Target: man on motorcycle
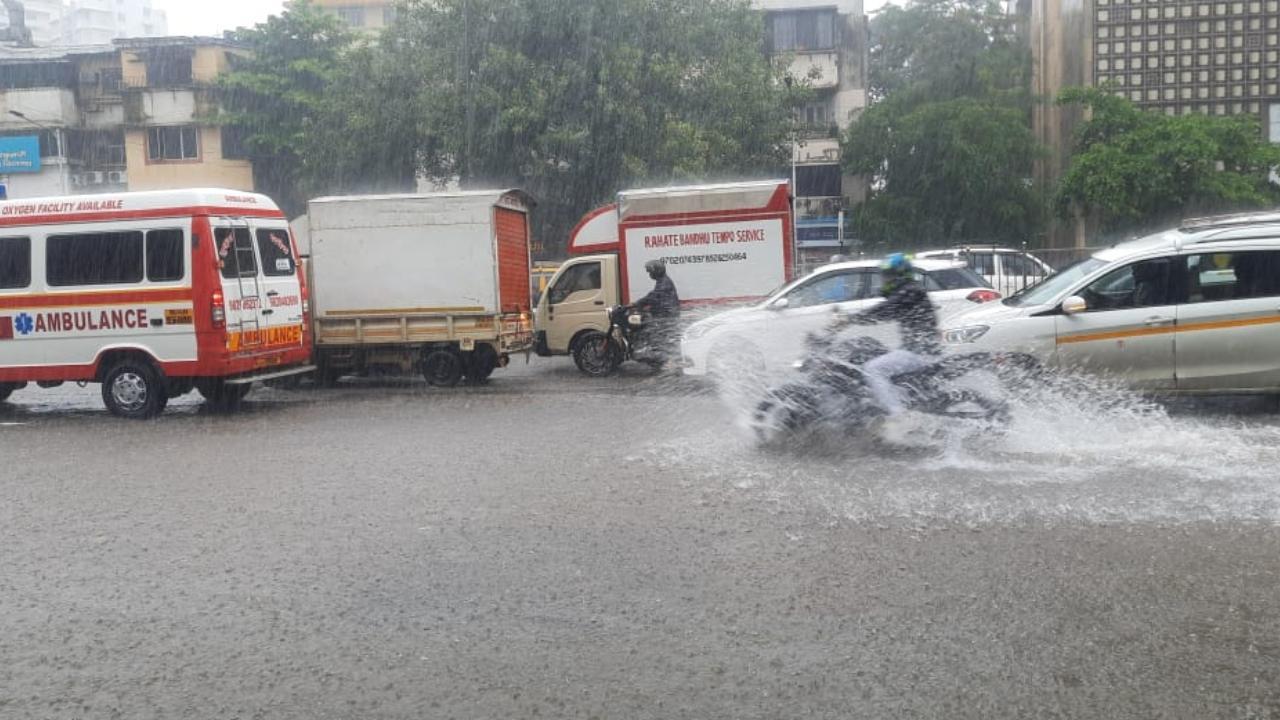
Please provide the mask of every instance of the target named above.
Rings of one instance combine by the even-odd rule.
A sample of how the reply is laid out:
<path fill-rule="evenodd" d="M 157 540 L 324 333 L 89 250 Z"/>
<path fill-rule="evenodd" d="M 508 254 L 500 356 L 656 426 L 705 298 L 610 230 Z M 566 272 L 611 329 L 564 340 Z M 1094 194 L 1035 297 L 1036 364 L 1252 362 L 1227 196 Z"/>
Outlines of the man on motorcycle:
<path fill-rule="evenodd" d="M 833 332 L 853 324 L 871 324 L 883 322 L 899 322 L 901 337 L 901 347 L 866 363 L 862 368 L 870 392 L 891 417 L 900 416 L 904 409 L 899 389 L 891 382 L 894 376 L 924 368 L 936 362 L 942 351 L 935 309 L 923 286 L 915 280 L 914 268 L 906 255 L 898 253 L 887 257 L 881 265 L 882 293 L 885 301 L 863 312 L 838 318 L 832 325 Z"/>
<path fill-rule="evenodd" d="M 675 340 L 680 310 L 679 297 L 674 283 L 666 271 L 665 263 L 661 260 L 650 260 L 645 265 L 645 270 L 656 285 L 651 292 L 633 303 L 632 307 L 642 310 L 648 314 L 648 321 L 644 331 L 647 346 L 658 352 L 667 354 Z"/>

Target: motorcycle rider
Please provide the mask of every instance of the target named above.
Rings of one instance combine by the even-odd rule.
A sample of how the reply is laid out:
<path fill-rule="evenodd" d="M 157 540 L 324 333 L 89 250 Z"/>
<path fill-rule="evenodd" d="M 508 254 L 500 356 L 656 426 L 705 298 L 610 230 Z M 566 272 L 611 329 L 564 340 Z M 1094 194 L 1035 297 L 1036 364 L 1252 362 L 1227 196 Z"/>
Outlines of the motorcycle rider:
<path fill-rule="evenodd" d="M 837 318 L 832 327 L 833 332 L 852 324 L 899 323 L 901 335 L 901 347 L 866 363 L 862 368 L 870 393 L 893 419 L 905 411 L 900 391 L 891 381 L 894 376 L 918 370 L 933 364 L 942 353 L 937 317 L 932 303 L 923 286 L 915 280 L 914 268 L 908 256 L 897 252 L 885 258 L 880 267 L 884 302 L 860 313 Z"/>
<path fill-rule="evenodd" d="M 655 286 L 647 295 L 632 303 L 632 307 L 645 311 L 650 317 L 645 329 L 646 343 L 653 351 L 667 354 L 674 340 L 680 314 L 680 301 L 675 284 L 667 273 L 665 262 L 659 259 L 646 262 L 645 269 L 650 278 L 655 281 Z"/>

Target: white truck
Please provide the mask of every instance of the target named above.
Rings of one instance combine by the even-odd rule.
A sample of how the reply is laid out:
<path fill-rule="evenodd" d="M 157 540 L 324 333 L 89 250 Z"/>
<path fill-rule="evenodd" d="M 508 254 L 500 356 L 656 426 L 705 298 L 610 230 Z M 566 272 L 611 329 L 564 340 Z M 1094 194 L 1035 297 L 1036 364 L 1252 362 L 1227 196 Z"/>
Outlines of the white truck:
<path fill-rule="evenodd" d="M 710 185 L 630 190 L 618 194 L 616 203 L 599 208 L 583 218 L 571 233 L 568 250 L 572 257 L 562 265 L 539 300 L 535 317 L 536 352 L 541 356 L 572 355 L 579 364 L 580 340 L 608 329 L 607 308 L 639 299 L 653 287 L 643 267 L 650 260 L 663 259 L 684 305 L 739 303 L 761 298 L 792 279 L 794 251 L 790 185 L 785 179 Z"/>
<path fill-rule="evenodd" d="M 294 223 L 307 269 L 313 312 L 314 361 L 321 384 L 332 384 L 342 375 L 390 369 L 404 374 L 420 370 L 431 385 L 452 386 L 465 379 L 482 383 L 497 367 L 505 366 L 511 354 L 532 349 L 529 214 L 535 201 L 519 189 L 428 194 L 325 197 L 310 201 L 306 217 Z"/>

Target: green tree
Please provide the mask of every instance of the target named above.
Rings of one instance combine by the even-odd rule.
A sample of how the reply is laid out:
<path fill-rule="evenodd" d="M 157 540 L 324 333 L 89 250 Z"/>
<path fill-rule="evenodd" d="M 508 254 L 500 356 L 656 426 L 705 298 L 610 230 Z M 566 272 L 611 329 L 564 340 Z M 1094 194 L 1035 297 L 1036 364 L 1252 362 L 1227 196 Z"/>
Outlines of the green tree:
<path fill-rule="evenodd" d="M 464 186 L 519 185 L 539 198 L 540 235 L 553 247 L 562 244 L 579 215 L 626 186 L 784 173 L 795 104 L 804 90 L 785 83 L 762 51 L 763 20 L 744 0 L 413 0 L 404 5 L 395 28 L 382 40 L 386 52 L 417 78 L 423 128 L 431 130 L 418 150 L 420 170 L 440 180 L 459 178 Z"/>
<path fill-rule="evenodd" d="M 1265 141 L 1254 116 L 1213 117 L 1199 114 L 1171 116 L 1146 111 L 1102 88 L 1074 88 L 1064 91 L 1058 101 L 1064 104 L 1078 103 L 1090 109 L 1090 118 L 1077 131 L 1075 155 L 1056 192 L 1056 208 L 1064 217 L 1076 211 L 1095 217 L 1105 230 L 1117 232 L 1192 215 L 1273 205 L 1280 200 L 1280 191 L 1270 180 L 1272 169 L 1280 164 L 1280 148 Z"/>
<path fill-rule="evenodd" d="M 221 123 L 240 136 L 254 166 L 256 187 L 276 199 L 292 214 L 303 209 L 308 194 L 323 183 L 305 172 L 307 154 L 313 143 L 313 130 L 333 101 L 332 91 L 353 38 L 338 19 L 303 0 L 292 3 L 286 11 L 254 27 L 237 29 L 231 36 L 251 50 L 251 56 L 234 58 L 231 71 L 220 78 Z"/>
<path fill-rule="evenodd" d="M 872 93 L 878 100 L 848 131 L 843 142 L 843 161 L 846 171 L 869 179 L 868 198 L 854 209 L 855 232 L 865 242 L 885 246 L 916 248 L 973 241 L 1022 243 L 1038 235 L 1043 221 L 1043 194 L 1031 184 L 1032 165 L 1041 151 L 1030 129 L 1030 55 L 1019 43 L 1011 21 L 997 3 L 980 0 L 917 0 L 904 7 L 888 6 L 873 20 L 870 70 Z"/>

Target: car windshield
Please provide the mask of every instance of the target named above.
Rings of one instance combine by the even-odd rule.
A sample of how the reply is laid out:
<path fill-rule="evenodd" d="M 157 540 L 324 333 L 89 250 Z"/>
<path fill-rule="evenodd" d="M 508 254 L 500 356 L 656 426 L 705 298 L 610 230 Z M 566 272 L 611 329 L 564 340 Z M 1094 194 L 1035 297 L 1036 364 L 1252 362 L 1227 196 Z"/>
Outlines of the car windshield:
<path fill-rule="evenodd" d="M 1031 286 L 1002 301 L 1007 305 L 1018 307 L 1039 305 L 1049 303 L 1062 292 L 1075 283 L 1107 264 L 1107 262 L 1096 257 L 1090 257 L 1077 261 L 1041 282 Z"/>

